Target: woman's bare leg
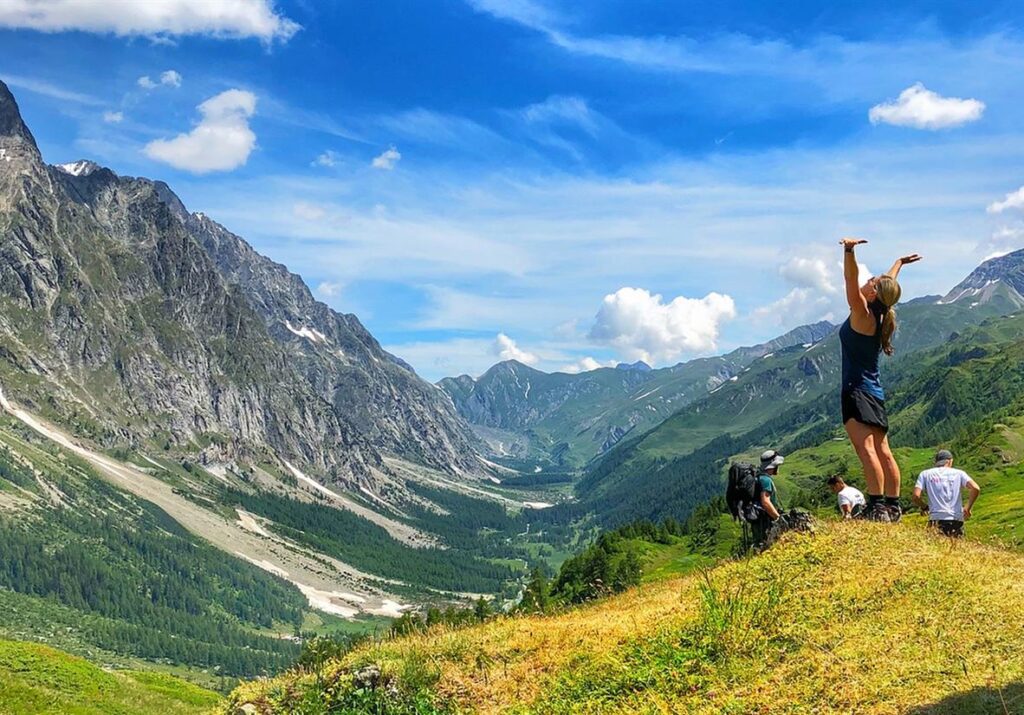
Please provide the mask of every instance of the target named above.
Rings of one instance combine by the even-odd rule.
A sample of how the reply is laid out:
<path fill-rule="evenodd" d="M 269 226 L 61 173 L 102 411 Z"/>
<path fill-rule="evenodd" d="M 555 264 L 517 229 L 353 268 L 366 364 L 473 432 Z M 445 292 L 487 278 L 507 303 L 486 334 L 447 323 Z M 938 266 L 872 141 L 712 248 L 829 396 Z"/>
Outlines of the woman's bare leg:
<path fill-rule="evenodd" d="M 876 450 L 881 466 L 883 478 L 884 495 L 888 497 L 899 497 L 901 486 L 901 474 L 897 463 L 890 449 L 886 435 L 879 430 L 875 430 L 875 442 L 878 446 Z"/>
<path fill-rule="evenodd" d="M 883 466 L 877 452 L 876 433 L 877 429 L 861 423 L 854 419 L 850 419 L 844 425 L 851 442 L 863 467 L 868 496 L 883 496 L 885 486 Z"/>

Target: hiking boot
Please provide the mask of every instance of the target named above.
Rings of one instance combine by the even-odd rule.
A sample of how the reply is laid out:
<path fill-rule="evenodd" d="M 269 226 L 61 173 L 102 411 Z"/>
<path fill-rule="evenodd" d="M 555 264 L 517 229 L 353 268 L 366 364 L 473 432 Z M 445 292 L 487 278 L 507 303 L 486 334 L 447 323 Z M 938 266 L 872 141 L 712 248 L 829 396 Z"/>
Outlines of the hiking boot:
<path fill-rule="evenodd" d="M 891 523 L 891 518 L 889 509 L 884 503 L 880 503 L 871 504 L 865 509 L 861 516 L 863 520 L 887 523 Z"/>
<path fill-rule="evenodd" d="M 886 511 L 888 515 L 888 522 L 893 523 L 899 523 L 902 515 L 902 507 L 899 505 L 883 505 L 883 507 Z"/>

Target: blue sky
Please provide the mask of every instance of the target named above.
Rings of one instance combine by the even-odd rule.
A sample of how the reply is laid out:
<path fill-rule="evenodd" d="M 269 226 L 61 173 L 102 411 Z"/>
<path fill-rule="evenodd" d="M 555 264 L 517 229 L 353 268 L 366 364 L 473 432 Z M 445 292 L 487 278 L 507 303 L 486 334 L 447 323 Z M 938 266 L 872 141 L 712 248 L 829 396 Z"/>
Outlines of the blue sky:
<path fill-rule="evenodd" d="M 869 270 L 883 271 L 899 253 L 921 252 L 927 259 L 904 272 L 904 296 L 944 293 L 987 256 L 1024 246 L 1024 161 L 1024 40 L 1019 3 L 860 2 L 819 10 L 805 3 L 506 0 L 288 0 L 151 0 L 125 12 L 98 0 L 51 0 L 26 11 L 21 0 L 0 0 L 0 76 L 11 85 L 48 162 L 89 158 L 123 173 L 166 180 L 191 209 L 208 214 L 305 278 L 318 297 L 339 310 L 356 313 L 380 341 L 430 379 L 465 372 L 477 375 L 498 359 L 516 357 L 546 370 L 577 369 L 640 358 L 662 365 L 767 339 L 804 322 L 841 315 L 838 238 L 852 234 L 870 239 L 861 256 Z"/>

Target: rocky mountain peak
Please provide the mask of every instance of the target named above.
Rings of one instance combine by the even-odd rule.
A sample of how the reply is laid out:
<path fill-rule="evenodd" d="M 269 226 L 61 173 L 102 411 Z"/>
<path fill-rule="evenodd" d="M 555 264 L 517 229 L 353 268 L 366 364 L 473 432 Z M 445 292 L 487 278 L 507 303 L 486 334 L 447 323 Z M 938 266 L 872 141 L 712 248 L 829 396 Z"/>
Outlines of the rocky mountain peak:
<path fill-rule="evenodd" d="M 615 366 L 617 370 L 633 370 L 643 372 L 650 372 L 653 368 L 641 359 L 632 363 L 619 363 Z"/>
<path fill-rule="evenodd" d="M 1024 248 L 983 262 L 945 296 L 941 299 L 940 303 L 968 302 L 972 305 L 985 303 L 998 299 L 1008 300 L 1019 307 L 1024 306 Z"/>
<path fill-rule="evenodd" d="M 30 157 L 38 160 L 40 155 L 35 139 L 23 120 L 17 102 L 5 83 L 0 80 L 0 162 L 8 163 L 20 158 Z"/>
<path fill-rule="evenodd" d="M 88 176 L 103 168 L 98 164 L 89 160 L 79 160 L 71 163 L 61 164 L 55 165 L 55 168 L 69 175 L 76 177 L 81 177 Z"/>

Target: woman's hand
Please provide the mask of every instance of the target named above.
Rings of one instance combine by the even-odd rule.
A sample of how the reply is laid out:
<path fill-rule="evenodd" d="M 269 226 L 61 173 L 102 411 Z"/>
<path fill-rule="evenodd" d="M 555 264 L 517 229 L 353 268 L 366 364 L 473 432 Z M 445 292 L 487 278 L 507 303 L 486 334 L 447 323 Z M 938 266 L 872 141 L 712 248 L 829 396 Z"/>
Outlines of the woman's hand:
<path fill-rule="evenodd" d="M 915 254 L 906 255 L 899 258 L 898 261 L 901 265 L 905 265 L 919 261 L 923 258 L 920 255 L 915 253 Z"/>
<path fill-rule="evenodd" d="M 868 240 L 851 237 L 844 237 L 838 242 L 846 249 L 851 249 L 855 246 L 862 244 L 866 244 Z"/>

